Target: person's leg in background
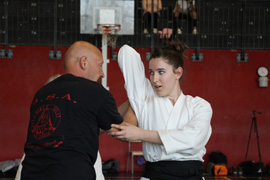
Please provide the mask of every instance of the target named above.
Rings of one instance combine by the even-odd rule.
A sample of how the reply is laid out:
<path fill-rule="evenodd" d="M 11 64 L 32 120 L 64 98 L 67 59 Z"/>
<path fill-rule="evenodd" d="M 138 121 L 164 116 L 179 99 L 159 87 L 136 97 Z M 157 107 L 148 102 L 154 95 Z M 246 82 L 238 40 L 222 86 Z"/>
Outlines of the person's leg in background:
<path fill-rule="evenodd" d="M 143 15 L 144 21 L 144 33 L 146 34 L 150 32 L 151 32 L 151 14 L 148 12 L 147 12 Z"/>
<path fill-rule="evenodd" d="M 104 176 L 102 172 L 102 162 L 101 157 L 99 151 L 98 152 L 98 153 L 96 161 L 94 165 L 94 167 L 96 174 L 96 180 L 105 180 Z"/>
<path fill-rule="evenodd" d="M 192 31 L 192 34 L 197 34 L 197 14 L 195 4 L 195 0 L 194 3 L 190 5 L 189 11 L 191 12 L 189 12 L 191 19 L 192 17 L 192 23 L 191 21 L 193 29 Z"/>

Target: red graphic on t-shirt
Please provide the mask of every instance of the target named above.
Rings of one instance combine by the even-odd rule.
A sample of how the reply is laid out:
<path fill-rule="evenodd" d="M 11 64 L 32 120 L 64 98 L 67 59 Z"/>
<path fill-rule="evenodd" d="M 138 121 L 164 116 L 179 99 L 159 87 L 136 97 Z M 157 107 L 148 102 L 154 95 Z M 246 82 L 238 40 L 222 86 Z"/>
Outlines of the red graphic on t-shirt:
<path fill-rule="evenodd" d="M 34 114 L 33 118 L 31 121 L 31 131 L 33 136 L 37 139 L 41 139 L 51 135 L 56 129 L 60 123 L 61 119 L 61 114 L 60 110 L 56 105 L 52 104 L 47 104 L 49 105 L 44 105 L 38 108 Z"/>
<path fill-rule="evenodd" d="M 71 99 L 71 95 L 70 94 L 66 94 L 62 96 L 58 96 L 55 94 L 51 94 L 49 95 L 45 98 L 41 99 L 37 99 L 37 98 L 33 101 L 32 105 L 34 106 L 38 103 L 40 102 L 52 100 L 57 99 L 63 99 L 68 100 L 74 103 L 78 103 L 76 101 Z"/>

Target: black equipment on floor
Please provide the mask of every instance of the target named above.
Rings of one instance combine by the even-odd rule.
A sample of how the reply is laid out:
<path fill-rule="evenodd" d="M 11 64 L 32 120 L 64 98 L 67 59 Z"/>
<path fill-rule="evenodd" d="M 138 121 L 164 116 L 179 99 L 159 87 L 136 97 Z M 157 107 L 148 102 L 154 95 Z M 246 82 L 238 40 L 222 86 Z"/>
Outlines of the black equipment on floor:
<path fill-rule="evenodd" d="M 255 111 L 257 110 L 253 110 L 253 116 L 250 130 L 248 142 L 245 158 L 245 162 L 247 162 L 248 151 L 249 147 L 250 141 L 252 130 L 254 127 L 254 132 L 256 133 L 257 141 L 258 152 L 259 158 L 259 163 L 258 161 L 259 166 L 260 166 L 258 171 L 257 174 L 258 175 L 263 175 L 263 171 L 264 167 L 261 160 L 261 154 L 260 150 L 259 137 L 258 132 L 257 119 L 256 114 L 263 114 L 260 112 Z M 243 167 L 243 170 L 245 174 L 245 167 Z"/>

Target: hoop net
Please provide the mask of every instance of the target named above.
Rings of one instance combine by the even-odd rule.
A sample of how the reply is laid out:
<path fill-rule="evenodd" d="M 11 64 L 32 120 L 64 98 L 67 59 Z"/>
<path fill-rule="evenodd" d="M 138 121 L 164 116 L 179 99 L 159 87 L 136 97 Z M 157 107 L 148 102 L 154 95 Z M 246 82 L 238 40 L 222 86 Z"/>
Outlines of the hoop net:
<path fill-rule="evenodd" d="M 121 25 L 119 24 L 97 24 L 97 31 L 101 34 L 106 34 L 107 36 L 107 42 L 108 46 L 110 46 L 114 48 L 116 47 L 116 43 L 118 35 L 117 33 L 121 30 Z"/>

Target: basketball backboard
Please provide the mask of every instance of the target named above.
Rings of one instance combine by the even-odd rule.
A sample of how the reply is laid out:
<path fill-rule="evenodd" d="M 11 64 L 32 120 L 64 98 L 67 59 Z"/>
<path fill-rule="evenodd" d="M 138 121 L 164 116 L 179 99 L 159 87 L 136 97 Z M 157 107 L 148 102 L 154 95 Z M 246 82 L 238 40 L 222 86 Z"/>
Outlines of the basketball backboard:
<path fill-rule="evenodd" d="M 81 0 L 80 7 L 80 18 L 81 16 L 80 23 L 81 21 L 80 28 L 80 33 L 85 34 L 99 34 L 99 32 L 97 32 L 97 24 L 117 24 L 121 25 L 121 29 L 118 33 L 118 34 L 125 35 L 133 35 L 134 33 L 134 0 Z"/>

